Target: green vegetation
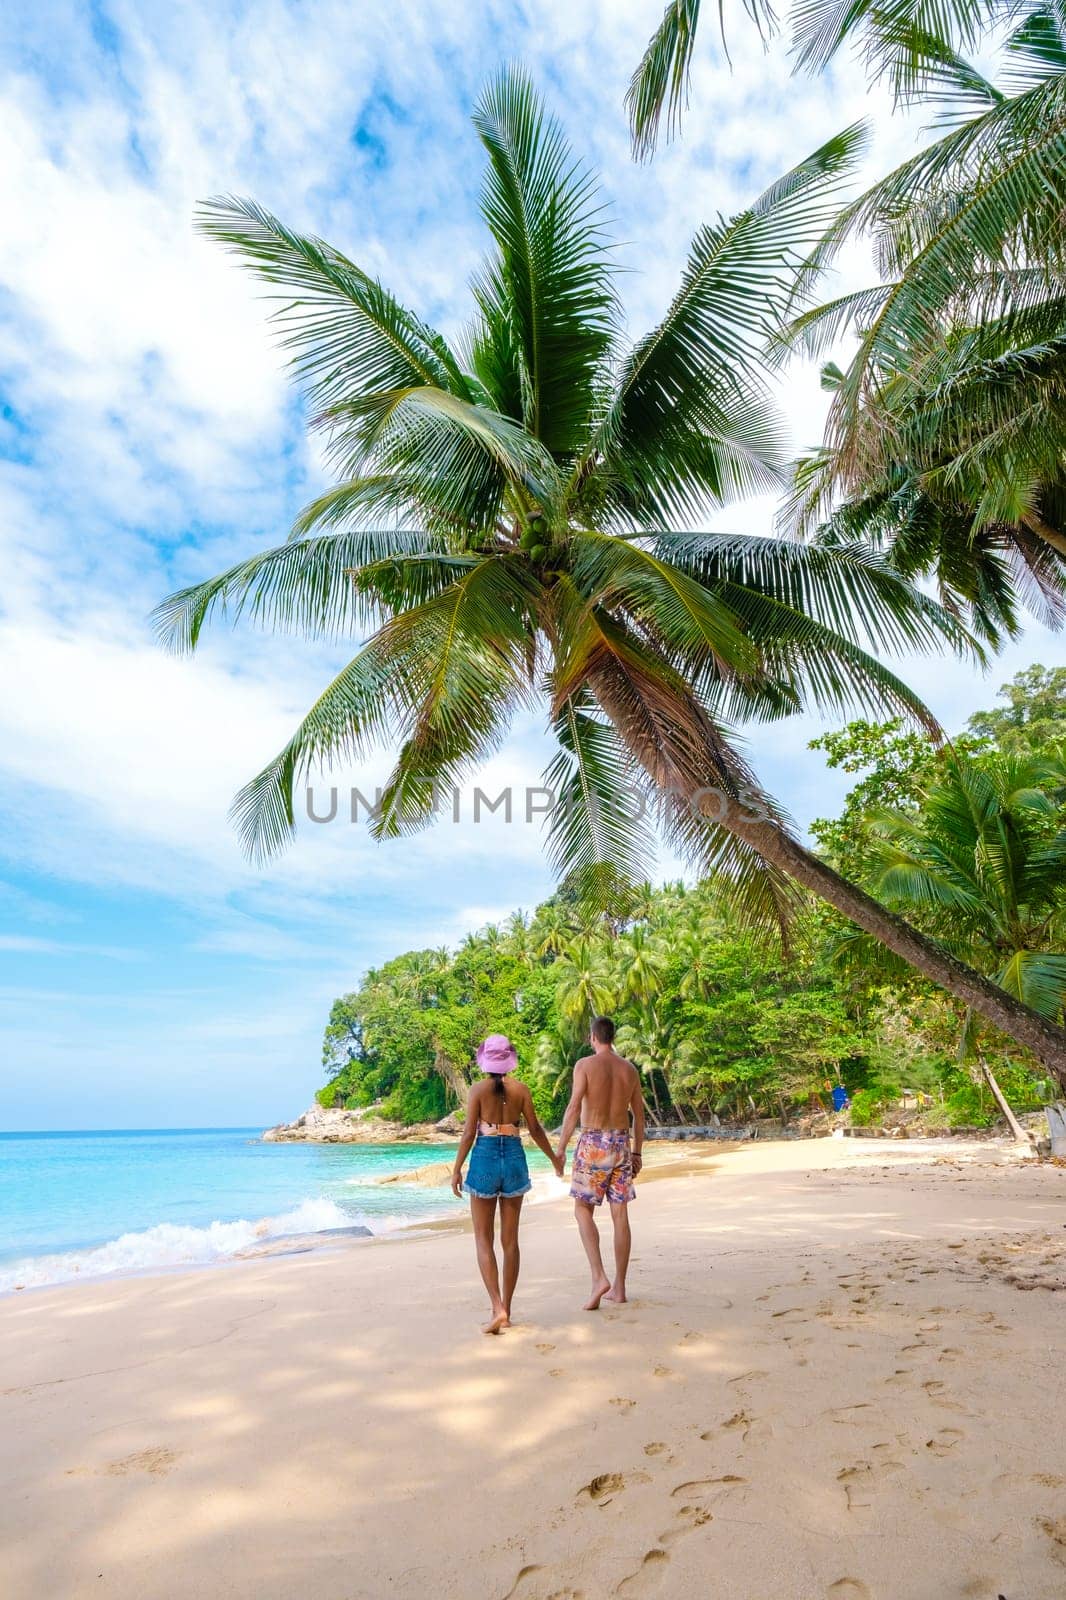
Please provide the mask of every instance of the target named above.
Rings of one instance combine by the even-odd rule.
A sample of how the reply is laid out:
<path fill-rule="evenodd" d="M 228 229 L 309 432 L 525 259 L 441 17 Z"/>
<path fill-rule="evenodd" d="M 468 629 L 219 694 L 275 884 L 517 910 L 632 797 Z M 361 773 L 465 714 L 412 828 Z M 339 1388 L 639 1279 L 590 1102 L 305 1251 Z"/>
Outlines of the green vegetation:
<path fill-rule="evenodd" d="M 619 1019 L 619 1047 L 641 1067 L 651 1114 L 661 1121 L 786 1115 L 821 1101 L 835 1081 L 850 1088 L 855 1126 L 877 1124 L 905 1092 L 922 1097 L 929 1127 L 988 1126 L 998 1114 L 986 1074 L 991 1071 L 1017 1112 L 1037 1108 L 1052 1090 L 1036 1063 L 943 994 L 825 909 L 807 908 L 787 949 L 738 919 L 728 894 L 711 882 L 640 888 L 620 920 L 592 914 L 565 896 L 467 938 L 459 949 L 410 952 L 367 974 L 359 989 L 335 1002 L 323 1046 L 329 1081 L 318 1097 L 324 1105 L 363 1106 L 381 1100 L 385 1114 L 407 1121 L 438 1117 L 461 1101 L 477 1042 L 490 1030 L 510 1033 L 543 1118 L 558 1117 L 591 1014 L 606 1009 Z M 968 731 L 943 750 L 891 723 L 859 723 L 815 741 L 833 765 L 859 776 L 838 818 L 813 826 L 820 848 L 892 903 L 902 901 L 926 930 L 1054 1018 L 1062 1016 L 1066 974 L 1066 673 L 1032 668 L 1003 689 L 1009 707 L 973 717 Z"/>

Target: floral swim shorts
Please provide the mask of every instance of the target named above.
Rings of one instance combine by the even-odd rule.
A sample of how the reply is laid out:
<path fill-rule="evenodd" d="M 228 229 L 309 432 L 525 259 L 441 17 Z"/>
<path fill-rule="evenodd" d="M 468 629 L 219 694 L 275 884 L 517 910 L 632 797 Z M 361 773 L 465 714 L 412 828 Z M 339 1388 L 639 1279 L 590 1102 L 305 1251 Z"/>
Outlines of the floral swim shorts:
<path fill-rule="evenodd" d="M 635 1199 L 629 1130 L 584 1129 L 581 1134 L 574 1155 L 570 1196 L 589 1205 L 599 1206 L 605 1199 L 612 1204 L 621 1204 Z"/>

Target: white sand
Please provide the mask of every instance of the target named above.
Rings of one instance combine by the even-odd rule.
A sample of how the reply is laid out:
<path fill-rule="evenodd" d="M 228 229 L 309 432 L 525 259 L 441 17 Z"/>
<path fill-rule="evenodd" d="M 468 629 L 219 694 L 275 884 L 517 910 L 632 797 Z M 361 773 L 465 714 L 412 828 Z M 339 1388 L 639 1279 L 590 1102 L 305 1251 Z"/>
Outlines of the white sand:
<path fill-rule="evenodd" d="M 601 1595 L 672 1600 L 1061 1600 L 1066 1594 L 1066 1449 L 1063 1445 L 1066 1173 L 972 1145 L 952 1161 L 945 1146 L 824 1141 L 675 1155 L 675 1176 L 640 1186 L 631 1305 L 583 1314 L 584 1264 L 567 1205 L 533 1207 L 524 1225 L 518 1328 L 496 1340 L 478 1334 L 483 1307 L 468 1234 L 455 1230 L 407 1240 L 374 1240 L 219 1269 L 13 1295 L 0 1304 L 0 1592 L 6 1600 L 425 1600 L 598 1600 Z"/>

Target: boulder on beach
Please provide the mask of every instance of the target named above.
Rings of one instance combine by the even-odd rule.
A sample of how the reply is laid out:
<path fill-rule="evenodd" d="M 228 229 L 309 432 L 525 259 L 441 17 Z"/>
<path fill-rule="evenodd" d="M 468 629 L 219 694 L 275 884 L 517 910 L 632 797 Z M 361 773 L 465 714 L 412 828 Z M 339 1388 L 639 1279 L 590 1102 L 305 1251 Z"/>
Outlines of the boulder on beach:
<path fill-rule="evenodd" d="M 398 1184 L 436 1187 L 441 1186 L 446 1187 L 450 1185 L 452 1167 L 450 1163 L 434 1162 L 415 1169 L 410 1169 L 378 1176 L 372 1180 L 375 1184 Z"/>

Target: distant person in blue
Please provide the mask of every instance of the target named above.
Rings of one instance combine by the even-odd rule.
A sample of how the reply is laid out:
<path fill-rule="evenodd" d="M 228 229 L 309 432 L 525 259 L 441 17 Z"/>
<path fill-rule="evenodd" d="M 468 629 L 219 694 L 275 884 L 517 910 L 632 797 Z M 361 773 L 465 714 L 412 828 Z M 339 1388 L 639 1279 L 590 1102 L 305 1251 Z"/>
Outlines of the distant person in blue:
<path fill-rule="evenodd" d="M 850 1103 L 850 1098 L 846 1089 L 843 1085 L 839 1084 L 832 1087 L 831 1092 L 834 1112 L 842 1112 Z"/>
<path fill-rule="evenodd" d="M 451 1182 L 455 1196 L 469 1196 L 479 1270 L 490 1299 L 490 1319 L 484 1331 L 496 1336 L 508 1328 L 520 1263 L 518 1233 L 523 1197 L 532 1187 L 518 1123 L 523 1116 L 531 1138 L 548 1158 L 559 1177 L 563 1174 L 563 1160 L 555 1154 L 538 1118 L 528 1087 L 511 1075 L 517 1064 L 515 1047 L 505 1035 L 491 1035 L 478 1047 L 477 1062 L 486 1076 L 470 1087 L 463 1135 L 456 1156 Z M 495 1251 L 495 1219 L 498 1202 L 500 1217 L 500 1238 L 503 1260 L 502 1283 Z M 470 1164 L 464 1183 L 462 1167 L 472 1149 Z"/>

